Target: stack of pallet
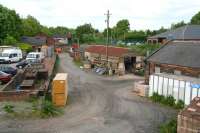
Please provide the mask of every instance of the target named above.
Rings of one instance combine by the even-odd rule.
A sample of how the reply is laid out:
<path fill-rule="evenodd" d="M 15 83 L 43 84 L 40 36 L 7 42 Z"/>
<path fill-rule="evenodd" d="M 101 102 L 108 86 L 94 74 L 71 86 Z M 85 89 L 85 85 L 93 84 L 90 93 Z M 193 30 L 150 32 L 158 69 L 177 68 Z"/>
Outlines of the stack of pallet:
<path fill-rule="evenodd" d="M 185 108 L 185 109 L 180 112 L 178 116 L 177 133 L 200 133 L 200 97 L 198 97 L 194 98 L 191 102 L 190 105 Z"/>
<path fill-rule="evenodd" d="M 57 106 L 65 106 L 67 101 L 68 89 L 68 74 L 66 73 L 58 73 L 53 80 L 52 96 L 52 100 L 54 105 Z"/>

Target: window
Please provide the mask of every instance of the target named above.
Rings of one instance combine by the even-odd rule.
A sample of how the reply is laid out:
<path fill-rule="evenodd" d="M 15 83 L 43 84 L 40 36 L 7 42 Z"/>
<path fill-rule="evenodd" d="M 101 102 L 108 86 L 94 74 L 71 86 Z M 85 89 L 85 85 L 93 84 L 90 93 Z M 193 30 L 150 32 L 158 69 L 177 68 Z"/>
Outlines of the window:
<path fill-rule="evenodd" d="M 177 70 L 174 70 L 174 74 L 177 75 L 181 75 L 181 71 Z"/>
<path fill-rule="evenodd" d="M 155 73 L 160 73 L 160 67 L 155 67 Z"/>

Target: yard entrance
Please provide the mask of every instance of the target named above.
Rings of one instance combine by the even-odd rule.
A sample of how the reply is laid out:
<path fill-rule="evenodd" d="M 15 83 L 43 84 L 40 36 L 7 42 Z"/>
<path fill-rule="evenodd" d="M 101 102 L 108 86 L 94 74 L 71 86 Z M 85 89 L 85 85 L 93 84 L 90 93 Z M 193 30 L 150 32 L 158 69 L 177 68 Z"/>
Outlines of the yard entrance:
<path fill-rule="evenodd" d="M 134 68 L 136 61 L 136 57 L 127 56 L 125 57 L 124 58 L 125 72 L 128 73 L 133 73 L 134 72 Z"/>

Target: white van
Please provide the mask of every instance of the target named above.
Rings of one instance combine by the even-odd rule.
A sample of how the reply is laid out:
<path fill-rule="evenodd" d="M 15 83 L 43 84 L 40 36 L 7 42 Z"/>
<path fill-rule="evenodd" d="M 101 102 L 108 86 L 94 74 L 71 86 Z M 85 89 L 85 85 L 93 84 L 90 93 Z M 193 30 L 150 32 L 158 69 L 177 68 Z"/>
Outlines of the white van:
<path fill-rule="evenodd" d="M 44 58 L 44 54 L 41 52 L 32 52 L 28 53 L 28 54 L 26 58 L 27 62 L 30 63 L 41 63 L 42 62 Z"/>
<path fill-rule="evenodd" d="M 4 49 L 0 54 L 0 63 L 7 63 L 16 62 L 20 61 L 23 57 L 22 58 L 22 53 L 21 49 L 17 48 L 12 48 L 8 49 Z"/>

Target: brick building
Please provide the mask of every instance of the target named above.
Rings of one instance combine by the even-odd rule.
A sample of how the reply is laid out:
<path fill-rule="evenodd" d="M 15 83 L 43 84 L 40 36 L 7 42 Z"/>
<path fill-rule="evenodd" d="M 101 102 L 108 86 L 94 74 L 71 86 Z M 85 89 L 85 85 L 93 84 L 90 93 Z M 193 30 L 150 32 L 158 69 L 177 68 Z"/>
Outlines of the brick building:
<path fill-rule="evenodd" d="M 146 59 L 146 68 L 145 77 L 146 83 L 148 83 L 149 77 L 151 74 L 158 73 L 163 73 L 175 75 L 192 77 L 197 78 L 199 78 L 200 76 L 200 62 L 199 58 L 200 56 L 200 41 L 172 41 L 174 42 L 170 42 L 166 45 L 165 45 L 151 55 Z"/>
<path fill-rule="evenodd" d="M 128 72 L 134 72 L 136 68 L 138 68 L 142 67 L 143 61 L 143 56 L 140 56 L 138 53 L 131 51 L 127 48 L 116 47 L 110 46 L 107 48 L 103 45 L 90 45 L 92 46 L 88 46 L 85 50 L 85 58 L 89 60 L 93 65 L 100 66 L 104 66 L 104 67 L 108 65 L 108 66 L 112 71 L 113 69 L 113 73 L 118 74 L 124 74 Z"/>

